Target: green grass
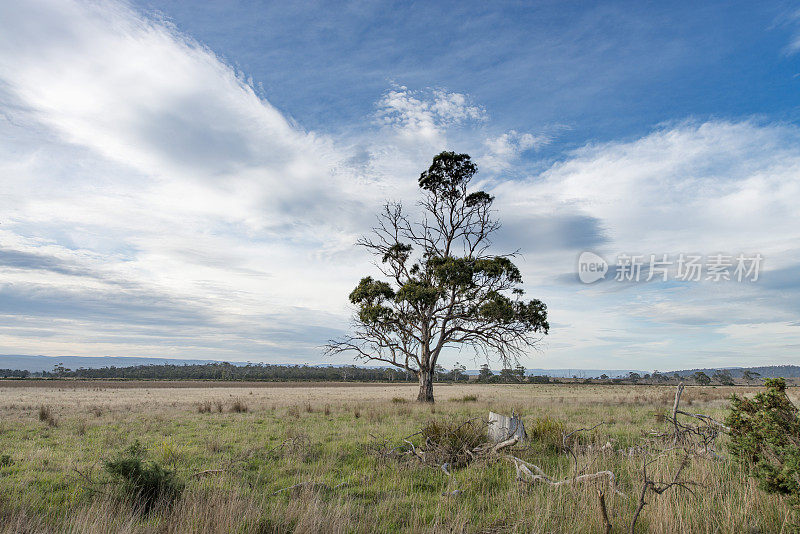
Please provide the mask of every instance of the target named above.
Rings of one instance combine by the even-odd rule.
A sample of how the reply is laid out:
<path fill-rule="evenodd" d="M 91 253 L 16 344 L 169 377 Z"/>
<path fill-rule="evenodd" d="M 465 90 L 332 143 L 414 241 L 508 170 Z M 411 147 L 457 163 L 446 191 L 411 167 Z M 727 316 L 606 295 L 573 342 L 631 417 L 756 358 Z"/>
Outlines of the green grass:
<path fill-rule="evenodd" d="M 442 400 L 475 396 L 478 401 L 438 403 L 433 414 L 429 406 L 392 401 L 396 398 L 414 398 L 409 387 L 355 388 L 334 398 L 315 388 L 232 393 L 224 411 L 197 409 L 203 403 L 213 406 L 221 393 L 203 389 L 132 393 L 120 400 L 114 391 L 65 394 L 61 404 L 58 392 L 47 392 L 58 426 L 39 420 L 36 404 L 17 403 L 22 393 L 0 389 L 0 456 L 7 453 L 13 461 L 0 464 L 0 513 L 55 531 L 96 532 L 119 529 L 122 520 L 131 532 L 200 531 L 214 523 L 222 531 L 248 532 L 329 531 L 356 532 L 460 531 L 473 532 L 596 532 L 601 528 L 596 492 L 601 482 L 558 488 L 522 485 L 514 480 L 514 465 L 500 457 L 476 461 L 448 475 L 413 458 L 395 458 L 375 452 L 383 447 L 403 446 L 403 438 L 419 431 L 487 415 L 489 410 L 510 414 L 512 409 L 522 416 L 532 441 L 515 454 L 543 468 L 555 480 L 572 476 L 572 458 L 561 451 L 561 433 L 605 421 L 605 425 L 578 437 L 580 465 L 588 472 L 612 469 L 627 500 L 606 493 L 613 522 L 620 530 L 630 524 L 640 483 L 641 458 L 617 452 L 597 452 L 608 441 L 618 450 L 641 444 L 643 431 L 665 428 L 653 415 L 671 402 L 669 388 L 550 386 L 441 386 L 437 392 Z M 796 519 L 790 506 L 777 496 L 765 494 L 731 462 L 695 459 L 687 474 L 699 484 L 695 497 L 681 491 L 650 497 L 640 520 L 641 531 L 777 532 Z M 116 457 L 137 440 L 146 449 L 146 458 L 174 471 L 187 488 L 172 510 L 147 518 L 138 518 L 130 505 L 116 501 L 101 463 Z M 698 388 L 686 393 L 693 410 L 719 416 L 724 412 L 726 391 L 703 392 Z M 653 465 L 653 473 L 668 478 L 675 463 L 670 456 Z M 316 486 L 274 493 L 303 481 Z M 230 411 L 231 401 L 246 404 L 247 412 Z M 100 400 L 104 407 L 99 417 L 93 413 Z M 442 495 L 460 489 L 460 495 Z"/>

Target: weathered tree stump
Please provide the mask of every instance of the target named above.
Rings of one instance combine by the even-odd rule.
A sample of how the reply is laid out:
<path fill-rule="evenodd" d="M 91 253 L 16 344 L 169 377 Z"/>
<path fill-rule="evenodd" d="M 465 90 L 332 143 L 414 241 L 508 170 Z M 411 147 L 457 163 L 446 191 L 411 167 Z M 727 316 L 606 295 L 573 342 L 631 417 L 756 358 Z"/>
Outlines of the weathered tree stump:
<path fill-rule="evenodd" d="M 512 413 L 511 417 L 489 411 L 488 437 L 495 443 L 503 441 L 515 437 L 520 441 L 525 440 L 527 436 L 524 427 L 524 425 L 520 417 Z"/>

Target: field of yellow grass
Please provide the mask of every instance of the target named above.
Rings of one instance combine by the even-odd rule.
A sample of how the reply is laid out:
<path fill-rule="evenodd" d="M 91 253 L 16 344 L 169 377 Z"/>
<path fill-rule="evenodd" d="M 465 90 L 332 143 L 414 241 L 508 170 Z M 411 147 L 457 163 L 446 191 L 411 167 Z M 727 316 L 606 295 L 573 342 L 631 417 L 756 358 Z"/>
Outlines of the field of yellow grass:
<path fill-rule="evenodd" d="M 654 458 L 641 450 L 649 431 L 669 431 L 663 416 L 673 406 L 673 386 L 531 385 L 437 385 L 435 406 L 413 404 L 416 385 L 133 383 L 53 381 L 49 382 L 0 382 L 0 458 L 9 458 L 0 464 L 0 532 L 425 532 L 602 532 L 597 489 L 603 489 L 614 532 L 627 531 L 638 503 L 643 461 L 654 460 L 648 471 L 654 479 L 671 479 L 679 459 L 668 451 Z M 673 488 L 662 495 L 649 494 L 636 529 L 642 532 L 791 532 L 800 519 L 781 497 L 764 493 L 727 455 L 724 435 L 716 443 L 721 458 L 694 456 L 684 474 L 690 489 Z M 574 476 L 574 459 L 561 449 L 563 433 L 604 422 L 592 431 L 579 433 L 574 446 L 581 473 L 609 470 L 615 474 L 617 495 L 605 479 L 556 487 L 516 482 L 514 465 L 503 454 L 478 460 L 448 475 L 441 469 L 385 453 L 431 421 L 464 421 L 487 416 L 489 411 L 521 414 L 531 438 L 524 447 L 516 446 L 513 454 L 542 468 L 551 478 L 561 480 Z M 116 457 L 137 440 L 146 448 L 146 458 L 174 471 L 186 488 L 172 507 L 144 516 L 123 499 L 102 469 L 102 461 Z M 723 419 L 731 392 L 752 394 L 755 388 L 686 387 L 684 408 Z M 789 395 L 797 402 L 796 388 Z"/>

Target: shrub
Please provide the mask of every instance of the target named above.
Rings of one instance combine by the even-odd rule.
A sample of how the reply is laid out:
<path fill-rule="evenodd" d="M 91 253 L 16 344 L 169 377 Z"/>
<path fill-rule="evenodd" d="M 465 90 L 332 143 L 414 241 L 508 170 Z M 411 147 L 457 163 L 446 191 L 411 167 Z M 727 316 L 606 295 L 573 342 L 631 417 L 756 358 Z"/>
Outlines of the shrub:
<path fill-rule="evenodd" d="M 452 421 L 432 420 L 420 432 L 428 451 L 427 454 L 438 464 L 448 463 L 454 467 L 463 467 L 472 460 L 473 455 L 468 452 L 487 442 L 486 426 L 482 423 L 470 420 L 462 422 Z"/>
<path fill-rule="evenodd" d="M 391 401 L 394 404 L 405 404 L 408 402 L 407 399 L 400 397 L 393 397 Z"/>
<path fill-rule="evenodd" d="M 730 446 L 731 453 L 750 470 L 751 474 L 759 479 L 761 487 L 769 492 L 790 495 L 795 503 L 800 503 L 800 420 L 797 409 L 785 394 L 786 385 L 783 378 L 765 380 L 766 391 L 758 393 L 753 399 L 741 398 L 733 394 L 731 400 L 731 410 L 725 421 L 730 428 L 731 441 Z"/>
<path fill-rule="evenodd" d="M 48 426 L 53 427 L 58 426 L 58 422 L 54 414 L 52 407 L 45 405 L 40 405 L 38 412 L 38 417 L 41 422 L 46 422 Z"/>
<path fill-rule="evenodd" d="M 6 454 L 2 454 L 1 456 L 0 454 L 0 467 L 5 467 L 10 466 L 14 463 L 10 455 Z"/>
<path fill-rule="evenodd" d="M 230 411 L 236 413 L 244 413 L 248 412 L 248 405 L 244 401 L 244 400 L 240 398 L 236 398 L 233 403 Z"/>
<path fill-rule="evenodd" d="M 155 462 L 148 462 L 143 459 L 144 449 L 138 441 L 126 450 L 124 454 L 115 460 L 105 460 L 104 465 L 104 470 L 121 483 L 121 490 L 138 505 L 144 513 L 148 513 L 158 505 L 168 506 L 178 497 L 183 489 L 183 484 L 176 480 L 172 472 L 164 469 Z"/>
<path fill-rule="evenodd" d="M 205 401 L 198 404 L 198 413 L 211 413 L 212 411 L 212 403 L 209 401 Z"/>

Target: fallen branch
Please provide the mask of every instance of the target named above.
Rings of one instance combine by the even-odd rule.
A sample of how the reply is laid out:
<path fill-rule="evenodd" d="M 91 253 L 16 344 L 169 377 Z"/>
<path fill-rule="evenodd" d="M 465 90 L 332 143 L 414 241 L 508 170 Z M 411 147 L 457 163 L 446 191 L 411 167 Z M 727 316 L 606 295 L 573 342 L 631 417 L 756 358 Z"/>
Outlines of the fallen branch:
<path fill-rule="evenodd" d="M 707 424 L 712 424 L 717 426 L 724 431 L 729 433 L 731 428 L 709 416 L 702 414 L 694 414 L 679 410 L 674 413 L 698 419 Z"/>
<path fill-rule="evenodd" d="M 610 490 L 617 494 L 625 498 L 625 494 L 615 488 L 616 478 L 612 471 L 606 470 L 594 473 L 577 476 L 562 480 L 555 480 L 546 475 L 542 469 L 519 458 L 512 456 L 507 457 L 514 462 L 517 473 L 517 480 L 531 484 L 542 482 L 554 487 L 558 487 L 567 485 L 595 480 L 603 478 L 608 478 Z M 532 468 L 536 473 L 532 472 Z"/>
<path fill-rule="evenodd" d="M 519 442 L 519 438 L 515 436 L 514 437 L 498 443 L 494 446 L 492 450 L 496 453 L 504 448 L 512 446 Z"/>

